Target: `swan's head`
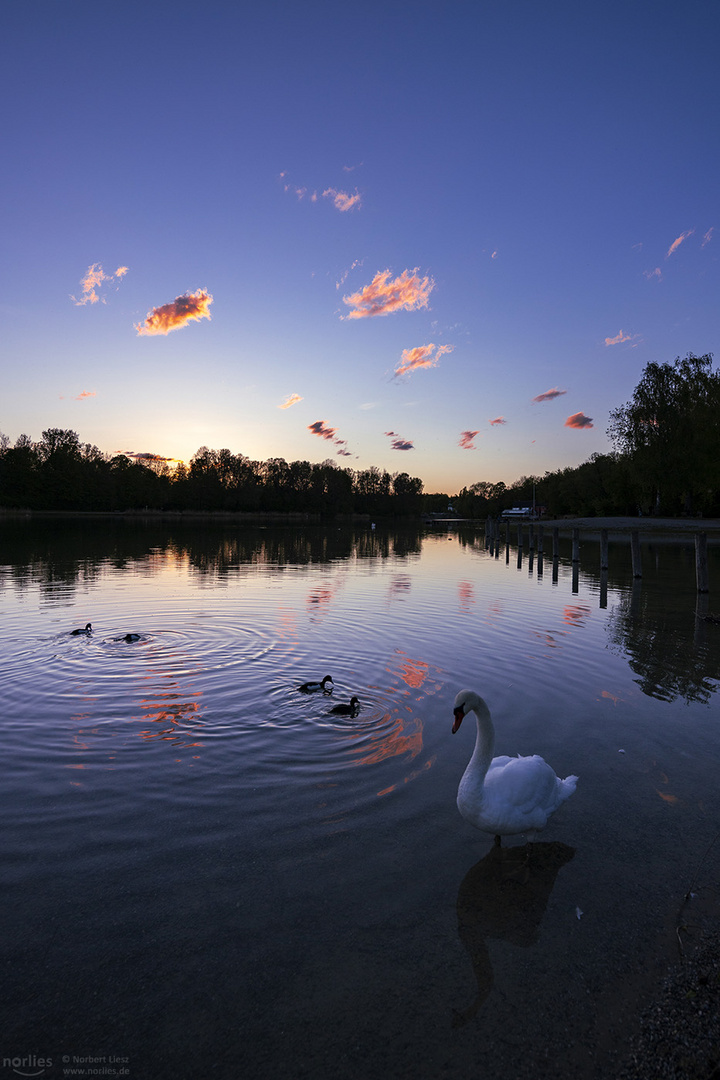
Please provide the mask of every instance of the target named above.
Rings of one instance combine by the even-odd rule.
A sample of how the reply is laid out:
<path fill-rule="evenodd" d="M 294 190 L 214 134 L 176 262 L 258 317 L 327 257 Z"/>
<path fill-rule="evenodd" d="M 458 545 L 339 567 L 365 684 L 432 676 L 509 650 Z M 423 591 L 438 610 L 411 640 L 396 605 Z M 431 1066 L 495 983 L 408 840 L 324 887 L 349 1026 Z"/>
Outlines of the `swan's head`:
<path fill-rule="evenodd" d="M 462 690 L 457 695 L 453 707 L 454 721 L 452 729 L 453 734 L 457 732 L 465 715 L 469 712 L 479 707 L 483 704 L 481 699 L 478 694 L 470 690 Z"/>

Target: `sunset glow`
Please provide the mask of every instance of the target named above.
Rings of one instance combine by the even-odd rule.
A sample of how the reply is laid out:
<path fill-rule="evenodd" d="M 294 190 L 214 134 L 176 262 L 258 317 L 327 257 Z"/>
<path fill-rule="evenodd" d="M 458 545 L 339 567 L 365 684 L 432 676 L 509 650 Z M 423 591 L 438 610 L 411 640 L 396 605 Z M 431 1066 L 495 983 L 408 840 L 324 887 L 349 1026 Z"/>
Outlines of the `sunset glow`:
<path fill-rule="evenodd" d="M 113 5 L 43 5 L 43 18 L 33 18 L 33 5 L 10 5 L 1 80 L 7 101 L 4 186 L 3 405 L 0 427 L 10 445 L 53 428 L 77 432 L 80 441 L 110 455 L 117 446 L 141 446 L 161 459 L 190 461 L 200 448 L 243 456 L 251 462 L 332 460 L 342 467 L 398 472 L 400 454 L 426 492 L 446 492 L 563 469 L 611 452 L 609 414 L 629 400 L 646 364 L 720 351 L 717 159 L 712 124 L 719 10 L 697 3 L 653 11 L 651 35 L 644 7 L 524 6 L 521 20 L 507 5 L 422 4 L 409 13 L 370 0 L 362 12 L 340 5 L 281 8 L 222 6 L 190 32 L 188 19 L 148 4 L 142 13 Z M 693 78 L 660 79 L 669 61 Z"/>

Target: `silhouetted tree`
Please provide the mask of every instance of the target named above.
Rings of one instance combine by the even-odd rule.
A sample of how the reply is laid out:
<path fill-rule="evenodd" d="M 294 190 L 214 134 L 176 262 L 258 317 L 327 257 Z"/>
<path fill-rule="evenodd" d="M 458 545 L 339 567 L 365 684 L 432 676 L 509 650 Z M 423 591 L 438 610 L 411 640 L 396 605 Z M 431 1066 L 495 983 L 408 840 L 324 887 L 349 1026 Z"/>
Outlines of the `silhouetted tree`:
<path fill-rule="evenodd" d="M 712 369 L 712 353 L 699 357 L 689 353 L 685 359 L 676 358 L 673 365 L 651 362 L 645 368 L 630 402 L 611 412 L 608 434 L 617 448 L 631 459 L 632 469 L 639 492 L 656 511 L 691 511 L 694 502 L 704 510 L 715 503 L 720 485 L 720 373 Z"/>

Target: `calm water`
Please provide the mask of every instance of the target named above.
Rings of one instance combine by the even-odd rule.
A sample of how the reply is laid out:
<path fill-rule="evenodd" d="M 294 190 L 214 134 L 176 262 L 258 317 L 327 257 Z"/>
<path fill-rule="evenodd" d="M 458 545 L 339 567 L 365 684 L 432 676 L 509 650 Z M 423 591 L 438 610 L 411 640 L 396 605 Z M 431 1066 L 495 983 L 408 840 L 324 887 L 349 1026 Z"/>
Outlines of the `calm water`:
<path fill-rule="evenodd" d="M 62 1057 L 97 1056 L 132 1078 L 467 1077 L 610 1077 L 646 985 L 633 972 L 655 974 L 668 957 L 675 913 L 718 829 L 720 626 L 695 620 L 694 553 L 688 544 L 645 544 L 643 584 L 632 587 L 629 546 L 613 544 L 608 582 L 599 580 L 597 545 L 586 542 L 576 580 L 565 548 L 557 567 L 491 555 L 474 531 L 399 533 L 365 529 L 250 529 L 57 522 L 0 525 L 3 683 L 3 1057 L 51 1057 L 41 1076 L 62 1076 Z M 491 838 L 465 824 L 455 805 L 456 788 L 475 741 L 473 723 L 451 736 L 453 698 L 466 685 L 487 698 L 497 727 L 496 753 L 541 753 L 560 775 L 579 774 L 578 790 L 550 821 L 525 872 L 512 849 L 494 864 Z M 336 683 L 332 698 L 297 693 L 298 683 L 330 673 Z M 357 718 L 331 716 L 329 707 L 356 694 L 362 705 Z M 713 848 L 695 885 L 718 879 L 718 858 Z M 711 547 L 711 582 L 720 587 L 720 550 Z M 96 629 L 90 638 L 68 635 L 89 620 Z"/>

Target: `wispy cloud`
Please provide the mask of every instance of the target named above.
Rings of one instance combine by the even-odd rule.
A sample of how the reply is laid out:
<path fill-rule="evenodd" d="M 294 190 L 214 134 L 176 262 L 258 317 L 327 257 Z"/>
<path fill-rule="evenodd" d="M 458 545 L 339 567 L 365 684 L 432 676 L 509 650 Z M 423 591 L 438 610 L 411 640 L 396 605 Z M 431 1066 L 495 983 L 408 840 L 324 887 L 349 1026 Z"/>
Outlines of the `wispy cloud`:
<path fill-rule="evenodd" d="M 489 422 L 491 426 L 505 425 L 507 422 L 503 416 L 500 416 L 493 419 L 490 419 Z"/>
<path fill-rule="evenodd" d="M 410 311 L 420 309 L 428 306 L 429 295 L 435 284 L 431 277 L 418 277 L 418 267 L 411 271 L 407 269 L 395 279 L 390 280 L 390 269 L 377 273 L 370 284 L 352 295 L 343 297 L 343 302 L 353 310 L 343 318 L 350 319 L 387 315 L 402 309 Z"/>
<path fill-rule="evenodd" d="M 285 401 L 278 406 L 277 408 L 286 409 L 299 402 L 303 400 L 302 396 L 294 393 L 287 397 Z"/>
<path fill-rule="evenodd" d="M 83 391 L 78 395 L 76 396 L 74 400 L 81 401 L 97 396 L 95 391 Z"/>
<path fill-rule="evenodd" d="M 77 306 L 83 306 L 89 303 L 94 304 L 98 302 L 106 303 L 105 299 L 99 295 L 98 290 L 106 283 L 119 280 L 127 274 L 129 268 L 125 266 L 118 267 L 114 274 L 105 274 L 100 263 L 96 263 L 89 266 L 86 274 L 81 280 L 83 291 L 79 299 L 71 294 L 71 298 Z"/>
<path fill-rule="evenodd" d="M 539 403 L 552 400 L 567 393 L 567 391 L 556 388 L 553 388 L 538 395 L 532 399 L 532 403 Z"/>
<path fill-rule="evenodd" d="M 362 197 L 356 188 L 354 194 L 350 194 L 346 192 L 332 188 L 328 188 L 321 194 L 326 198 L 331 198 L 336 209 L 342 212 L 346 212 L 353 209 L 358 208 L 362 205 Z"/>
<path fill-rule="evenodd" d="M 356 268 L 363 265 L 364 259 L 359 260 L 354 260 L 350 267 L 342 272 L 339 279 L 336 283 L 336 290 L 338 290 L 345 282 L 350 273 Z"/>
<path fill-rule="evenodd" d="M 669 258 L 678 248 L 683 242 L 685 240 L 694 234 L 695 230 L 691 229 L 683 233 L 674 240 L 667 252 L 665 258 Z"/>
<path fill-rule="evenodd" d="M 209 306 L 213 301 L 213 297 L 205 290 L 201 289 L 194 293 L 183 294 L 170 303 L 154 308 L 146 317 L 144 323 L 135 325 L 138 335 L 166 335 L 172 331 L 183 327 L 191 320 L 198 321 L 203 318 L 210 320 Z"/>
<path fill-rule="evenodd" d="M 337 437 L 337 429 L 327 426 L 324 420 L 320 420 L 308 425 L 308 430 L 317 436 L 334 444 L 339 447 L 337 454 L 340 456 L 352 456 L 347 449 L 347 441 Z"/>
<path fill-rule="evenodd" d="M 714 230 L 714 225 L 704 234 L 701 246 L 704 247 L 711 241 Z"/>
<path fill-rule="evenodd" d="M 579 412 L 571 415 L 565 421 L 565 426 L 578 429 L 589 428 L 593 428 L 592 418 L 588 417 L 583 412 Z"/>
<path fill-rule="evenodd" d="M 647 270 L 643 271 L 643 275 L 649 280 L 656 277 L 659 281 L 662 280 L 662 273 L 661 268 L 657 267 L 652 270 Z"/>
<path fill-rule="evenodd" d="M 338 211 L 345 212 L 360 208 L 362 204 L 362 196 L 357 189 L 352 193 L 330 187 L 322 191 L 322 197 L 330 199 Z M 297 186 L 289 180 L 287 172 L 283 171 L 279 174 L 279 178 L 283 183 L 283 190 L 295 195 L 299 201 L 303 200 L 310 190 L 305 186 Z M 317 203 L 320 196 L 317 190 L 313 190 L 308 197 L 310 202 Z M 353 167 L 345 167 L 345 171 L 351 171 Z"/>
<path fill-rule="evenodd" d="M 469 430 L 461 433 L 458 445 L 464 449 L 475 449 L 474 440 L 479 433 L 477 430 L 473 431 Z"/>
<path fill-rule="evenodd" d="M 389 431 L 384 434 L 393 440 L 391 444 L 392 448 L 396 450 L 405 451 L 414 449 L 414 444 L 411 442 L 406 440 L 393 431 Z"/>
<path fill-rule="evenodd" d="M 441 356 L 450 353 L 454 350 L 454 345 L 437 345 L 430 343 L 425 345 L 403 350 L 401 356 L 401 362 L 393 372 L 396 377 L 406 374 L 414 370 L 436 366 Z"/>
<path fill-rule="evenodd" d="M 349 166 L 345 165 L 342 167 L 344 171 L 349 173 L 362 166 L 364 162 L 361 162 L 356 165 L 351 165 Z"/>
<path fill-rule="evenodd" d="M 632 335 L 624 333 L 622 328 L 614 338 L 606 337 L 604 341 L 605 346 L 611 346 L 629 341 L 637 340 L 641 336 L 637 334 Z"/>
<path fill-rule="evenodd" d="M 182 460 L 163 456 L 148 452 L 121 451 L 125 456 L 142 463 L 168 463 Z"/>

